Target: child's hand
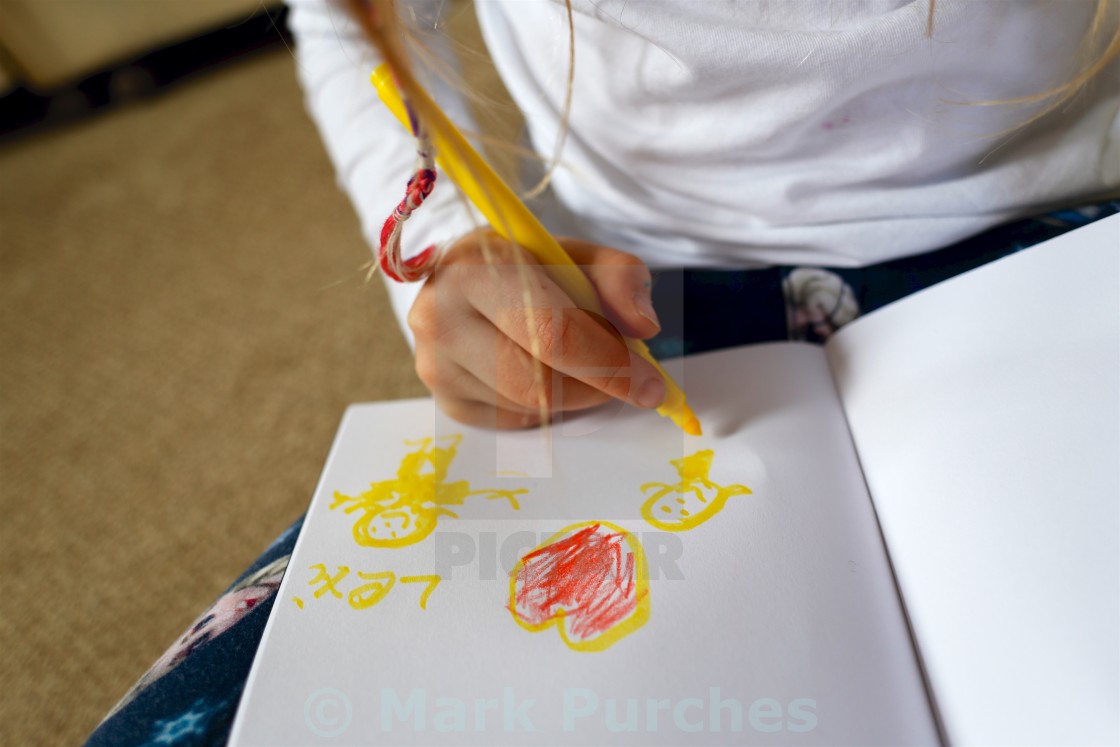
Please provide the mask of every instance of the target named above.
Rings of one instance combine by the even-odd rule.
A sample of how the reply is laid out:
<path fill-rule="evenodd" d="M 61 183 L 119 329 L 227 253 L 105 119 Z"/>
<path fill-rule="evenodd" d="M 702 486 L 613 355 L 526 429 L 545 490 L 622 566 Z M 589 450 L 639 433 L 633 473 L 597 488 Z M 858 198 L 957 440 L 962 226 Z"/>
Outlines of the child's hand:
<path fill-rule="evenodd" d="M 540 424 L 542 398 L 549 417 L 558 412 L 585 409 L 614 398 L 649 409 L 662 404 L 666 385 L 653 366 L 629 350 L 619 335 L 647 339 L 660 331 L 650 300 L 649 269 L 633 255 L 586 242 L 561 238 L 560 243 L 595 286 L 607 320 L 577 308 L 527 251 L 491 233 L 476 232 L 463 238 L 449 249 L 413 304 L 408 320 L 416 339 L 416 370 L 443 412 L 465 424 L 502 428 L 518 428 Z M 533 357 L 543 364 L 538 375 Z"/>

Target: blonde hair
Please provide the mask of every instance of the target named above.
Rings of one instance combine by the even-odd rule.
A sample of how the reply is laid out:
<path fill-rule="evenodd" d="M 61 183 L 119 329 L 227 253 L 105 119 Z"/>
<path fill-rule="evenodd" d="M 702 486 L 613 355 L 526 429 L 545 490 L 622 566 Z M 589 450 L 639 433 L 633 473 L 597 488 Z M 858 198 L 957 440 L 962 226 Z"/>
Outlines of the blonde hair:
<path fill-rule="evenodd" d="M 994 106 L 1027 105 L 1047 102 L 1044 106 L 1027 118 L 1008 129 L 992 136 L 999 136 L 1022 129 L 1067 104 L 1079 93 L 1120 54 L 1120 18 L 1109 23 L 1110 8 L 1116 5 L 1117 0 L 1098 0 L 1088 28 L 1079 45 L 1076 71 L 1070 79 L 1044 91 L 1013 98 L 965 102 L 974 106 Z M 927 27 L 927 35 L 932 35 L 934 26 L 934 12 L 936 0 L 929 0 Z M 1106 37 L 1108 26 L 1112 27 L 1112 34 Z"/>

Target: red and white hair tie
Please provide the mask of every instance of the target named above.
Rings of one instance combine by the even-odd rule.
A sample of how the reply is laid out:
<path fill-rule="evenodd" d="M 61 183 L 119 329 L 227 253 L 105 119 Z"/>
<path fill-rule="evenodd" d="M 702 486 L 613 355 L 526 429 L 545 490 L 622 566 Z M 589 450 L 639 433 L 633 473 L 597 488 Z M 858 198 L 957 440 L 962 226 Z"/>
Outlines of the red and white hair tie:
<path fill-rule="evenodd" d="M 426 199 L 433 189 L 437 176 L 430 142 L 410 112 L 410 118 L 418 143 L 418 156 L 414 172 L 407 184 L 404 197 L 384 223 L 381 231 L 378 252 L 378 265 L 387 276 L 398 282 L 413 282 L 423 279 L 432 272 L 438 248 L 433 244 L 427 247 L 415 256 L 406 260 L 401 257 L 401 237 L 403 224 Z"/>

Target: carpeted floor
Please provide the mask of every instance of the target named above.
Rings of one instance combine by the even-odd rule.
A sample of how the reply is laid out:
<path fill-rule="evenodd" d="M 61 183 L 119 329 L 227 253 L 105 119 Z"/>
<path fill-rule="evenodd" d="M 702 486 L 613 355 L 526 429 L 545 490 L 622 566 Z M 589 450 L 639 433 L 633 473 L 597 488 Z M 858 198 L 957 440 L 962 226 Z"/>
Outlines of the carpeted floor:
<path fill-rule="evenodd" d="M 377 280 L 367 285 L 360 267 L 370 255 L 302 105 L 291 58 L 283 51 L 248 60 L 155 98 L 68 128 L 25 139 L 0 149 L 0 532 L 0 651 L 0 743 L 13 745 L 78 743 L 153 660 L 268 542 L 305 509 L 344 407 L 350 402 L 424 395 Z"/>

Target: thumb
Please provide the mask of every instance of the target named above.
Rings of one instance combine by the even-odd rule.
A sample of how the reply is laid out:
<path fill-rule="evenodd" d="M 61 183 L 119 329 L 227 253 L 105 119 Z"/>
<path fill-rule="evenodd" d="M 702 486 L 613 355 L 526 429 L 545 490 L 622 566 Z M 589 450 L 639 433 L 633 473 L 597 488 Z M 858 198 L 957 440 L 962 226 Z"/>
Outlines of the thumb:
<path fill-rule="evenodd" d="M 635 256 L 619 250 L 575 239 L 558 239 L 562 246 L 587 276 L 596 290 L 605 315 L 625 337 L 644 339 L 652 337 L 660 331 L 660 324 L 651 301 L 651 274 L 647 266 Z"/>

